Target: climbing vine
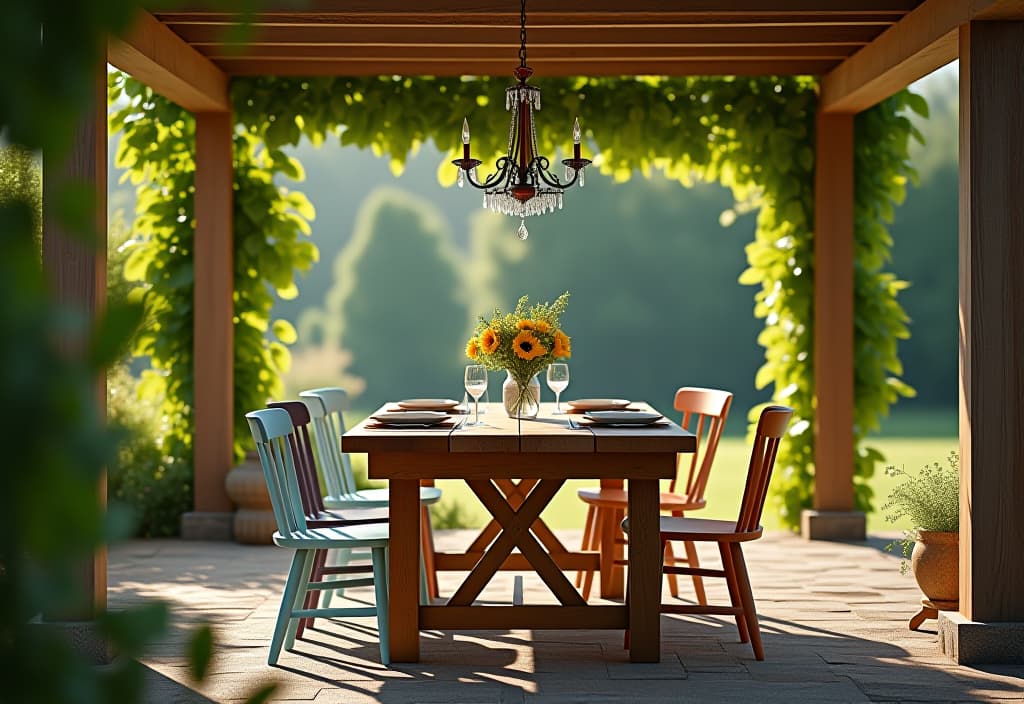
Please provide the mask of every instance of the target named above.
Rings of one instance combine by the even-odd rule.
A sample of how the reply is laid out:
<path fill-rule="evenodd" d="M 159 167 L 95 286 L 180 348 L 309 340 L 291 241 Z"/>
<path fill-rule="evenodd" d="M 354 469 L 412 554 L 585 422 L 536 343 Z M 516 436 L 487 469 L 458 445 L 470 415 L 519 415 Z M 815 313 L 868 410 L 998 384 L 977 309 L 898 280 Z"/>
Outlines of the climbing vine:
<path fill-rule="evenodd" d="M 593 142 L 598 168 L 622 181 L 638 172 L 649 177 L 657 173 L 687 186 L 696 179 L 719 182 L 731 189 L 738 202 L 759 207 L 755 240 L 747 248 L 749 267 L 739 280 L 758 287 L 754 314 L 766 321 L 758 342 L 765 348 L 765 362 L 755 378 L 758 388 L 773 387 L 773 398 L 796 409 L 788 443 L 783 445 L 775 487 L 776 504 L 788 526 L 798 525 L 800 509 L 809 506 L 813 490 L 813 279 L 814 135 L 817 86 L 811 77 L 776 78 L 568 78 L 543 80 L 544 111 L 554 117 L 539 124 L 538 141 L 543 154 L 569 148 L 569 123 L 578 114 Z M 280 151 L 306 137 L 318 145 L 330 139 L 374 150 L 399 174 L 407 157 L 429 140 L 454 155 L 463 115 L 470 117 L 479 154 L 499 154 L 508 122 L 502 107 L 506 81 L 496 79 L 371 77 L 304 79 L 260 77 L 234 80 L 232 94 L 239 134 L 236 140 L 236 325 L 250 326 L 236 334 L 236 411 L 261 405 L 288 356 L 283 346 L 295 333 L 278 325 L 274 342 L 264 337 L 270 315 L 266 281 L 281 294 L 294 295 L 294 271 L 307 269 L 316 258 L 310 244 L 298 238 L 314 213 L 299 194 L 282 192 L 270 182 L 275 172 L 301 179 L 301 168 Z M 886 227 L 912 173 L 907 161 L 907 145 L 914 132 L 904 108 L 927 113 L 922 99 L 905 91 L 860 116 L 857 123 L 856 276 L 856 494 L 858 509 L 870 510 L 869 479 L 881 454 L 862 443 L 899 396 L 913 393 L 902 381 L 895 340 L 907 336 L 906 317 L 896 297 L 905 284 L 886 271 L 891 241 Z M 176 379 L 157 382 L 176 414 L 188 413 L 191 372 L 191 280 L 173 275 L 190 250 L 192 197 L 191 122 L 187 114 L 122 77 L 113 81 L 133 102 L 114 116 L 111 131 L 123 130 L 125 142 L 118 159 L 147 194 L 139 208 L 158 207 L 154 215 L 140 210 L 137 228 L 153 230 L 143 237 L 134 274 L 149 283 L 150 310 L 157 321 L 139 346 Z M 442 185 L 452 184 L 456 173 L 444 159 L 437 174 Z M 280 229 L 285 239 L 267 234 L 269 225 Z"/>

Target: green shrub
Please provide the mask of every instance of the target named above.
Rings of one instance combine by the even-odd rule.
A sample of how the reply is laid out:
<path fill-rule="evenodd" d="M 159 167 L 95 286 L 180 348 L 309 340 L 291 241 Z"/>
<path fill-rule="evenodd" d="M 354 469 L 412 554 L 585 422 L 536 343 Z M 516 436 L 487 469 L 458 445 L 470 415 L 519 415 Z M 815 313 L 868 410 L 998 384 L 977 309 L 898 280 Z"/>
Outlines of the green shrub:
<path fill-rule="evenodd" d="M 909 519 L 914 528 L 906 532 L 903 539 L 889 544 L 886 549 L 892 550 L 897 544 L 901 545 L 904 561 L 901 565 L 901 572 L 906 572 L 906 563 L 920 530 L 944 532 L 957 532 L 959 528 L 959 453 L 953 450 L 947 458 L 947 467 L 937 463 L 925 466 L 915 476 L 894 466 L 886 466 L 886 474 L 895 477 L 904 477 L 903 481 L 892 489 L 885 504 L 881 508 L 887 521 L 895 523 L 903 519 Z"/>
<path fill-rule="evenodd" d="M 116 459 L 108 468 L 108 499 L 127 505 L 134 515 L 136 535 L 146 537 L 169 536 L 178 534 L 181 514 L 191 509 L 192 468 L 182 459 L 171 456 L 164 452 L 161 440 L 163 432 L 159 405 L 144 402 L 139 399 L 136 388 L 137 380 L 131 376 L 125 364 L 119 364 L 109 372 L 107 394 L 109 420 L 115 426 L 125 431 L 124 438 L 119 445 Z"/>

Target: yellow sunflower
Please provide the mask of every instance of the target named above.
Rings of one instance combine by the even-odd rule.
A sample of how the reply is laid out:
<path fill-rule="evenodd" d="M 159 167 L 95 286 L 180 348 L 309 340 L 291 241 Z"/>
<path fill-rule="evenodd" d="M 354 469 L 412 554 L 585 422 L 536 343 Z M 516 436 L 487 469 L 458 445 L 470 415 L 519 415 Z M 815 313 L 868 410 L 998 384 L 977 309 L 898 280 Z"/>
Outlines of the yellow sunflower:
<path fill-rule="evenodd" d="M 527 330 L 523 330 L 513 339 L 513 348 L 516 355 L 520 358 L 528 361 L 543 355 L 548 351 L 531 331 Z"/>
<path fill-rule="evenodd" d="M 486 354 L 493 354 L 498 348 L 500 344 L 500 338 L 497 332 L 492 328 L 488 326 L 480 336 L 479 341 L 479 345 L 482 351 Z"/>
<path fill-rule="evenodd" d="M 546 321 L 542 320 L 538 320 L 533 322 L 535 323 L 533 328 L 536 332 L 544 334 L 551 332 L 551 325 Z"/>
<path fill-rule="evenodd" d="M 535 322 L 530 319 L 524 319 L 517 322 L 516 327 L 520 330 L 531 330 L 535 329 Z"/>
<path fill-rule="evenodd" d="M 480 348 L 478 340 L 474 337 L 469 340 L 466 347 L 466 356 L 473 360 L 477 360 L 480 352 Z"/>
<path fill-rule="evenodd" d="M 571 341 L 570 337 L 560 330 L 556 330 L 554 334 L 553 349 L 553 355 L 558 358 L 567 358 L 571 356 Z"/>

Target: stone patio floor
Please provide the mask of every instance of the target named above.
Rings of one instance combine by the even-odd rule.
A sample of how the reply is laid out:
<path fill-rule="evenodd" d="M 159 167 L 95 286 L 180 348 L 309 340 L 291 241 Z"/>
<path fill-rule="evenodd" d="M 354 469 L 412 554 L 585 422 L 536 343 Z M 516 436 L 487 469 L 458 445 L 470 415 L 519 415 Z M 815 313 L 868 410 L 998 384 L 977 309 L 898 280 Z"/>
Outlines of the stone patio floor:
<path fill-rule="evenodd" d="M 265 661 L 291 552 L 280 548 L 166 540 L 134 541 L 112 548 L 109 559 L 109 605 L 116 610 L 155 596 L 171 603 L 175 625 L 146 657 L 148 702 L 241 702 L 264 682 L 279 683 L 272 701 L 424 703 L 759 702 L 869 702 L 1024 701 L 1024 667 L 1000 666 L 972 668 L 953 665 L 938 650 L 934 621 L 926 622 L 923 632 L 908 631 L 906 624 L 921 598 L 912 577 L 899 575 L 899 559 L 883 551 L 884 537 L 857 544 L 807 542 L 789 534 L 768 534 L 745 550 L 766 646 L 766 662 L 756 662 L 748 645 L 739 643 L 732 618 L 662 616 L 662 661 L 658 664 L 630 664 L 620 631 L 531 631 L 423 633 L 420 664 L 383 667 L 379 664 L 374 619 L 323 620 L 272 668 Z M 209 675 L 200 685 L 192 682 L 183 652 L 192 626 L 203 620 L 215 625 L 215 656 Z M 511 603 L 513 573 L 502 573 L 482 596 L 482 600 Z M 536 575 L 525 575 L 525 603 L 553 603 L 553 598 Z M 474 532 L 438 531 L 438 549 L 465 548 Z M 705 579 L 711 603 L 728 601 L 723 580 Z M 441 593 L 453 592 L 464 575 L 442 573 Z M 701 548 L 702 563 L 718 567 L 717 550 Z M 371 589 L 349 590 L 352 600 L 372 599 Z M 567 545 L 578 545 L 579 533 L 560 533 Z M 691 599 L 692 585 L 682 582 L 680 597 Z"/>

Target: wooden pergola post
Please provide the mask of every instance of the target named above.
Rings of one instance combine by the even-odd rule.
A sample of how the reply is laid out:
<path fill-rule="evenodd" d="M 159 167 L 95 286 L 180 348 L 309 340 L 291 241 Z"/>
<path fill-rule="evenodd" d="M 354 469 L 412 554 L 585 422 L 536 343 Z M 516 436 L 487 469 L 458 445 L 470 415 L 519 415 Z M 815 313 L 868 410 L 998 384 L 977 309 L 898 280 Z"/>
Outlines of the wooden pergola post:
<path fill-rule="evenodd" d="M 1024 663 L 1024 475 L 1024 276 L 1024 104 L 1024 21 L 971 22 L 960 28 L 960 232 L 959 237 L 960 345 L 960 457 L 961 464 L 960 535 L 960 611 L 940 614 L 940 632 L 943 651 L 962 664 L 999 662 Z"/>
<path fill-rule="evenodd" d="M 84 111 L 73 138 L 70 153 L 57 158 L 48 153 L 43 153 L 43 219 L 42 260 L 55 302 L 91 321 L 97 318 L 106 304 L 107 156 L 107 88 L 105 67 L 99 65 L 95 73 L 92 104 Z M 80 603 L 67 613 L 45 614 L 47 618 L 69 621 L 90 621 L 107 607 L 107 552 L 101 545 L 91 559 L 80 564 Z M 83 242 L 81 236 L 68 233 L 54 211 L 56 196 L 62 186 L 69 183 L 86 184 L 95 190 L 94 226 L 101 239 L 92 245 Z M 95 381 L 95 401 L 102 416 L 106 411 L 106 377 L 101 374 Z M 68 355 L 81 355 L 85 341 L 81 339 L 63 338 L 59 341 Z M 97 487 L 97 502 L 106 507 L 106 479 L 104 474 Z"/>
<path fill-rule="evenodd" d="M 233 465 L 233 369 L 234 355 L 233 332 L 233 119 L 230 111 L 196 113 L 195 241 L 193 257 L 194 277 L 194 381 L 193 418 L 196 430 L 193 444 L 194 466 L 194 511 L 182 516 L 183 535 L 188 538 L 211 539 L 231 539 L 232 505 L 225 488 L 225 477 Z"/>
<path fill-rule="evenodd" d="M 814 509 L 803 511 L 801 518 L 802 535 L 809 539 L 864 540 L 866 527 L 865 514 L 854 510 L 853 476 L 854 464 L 853 412 L 854 408 L 854 114 L 818 112 L 816 131 L 814 314 L 814 370 L 816 392 Z"/>

